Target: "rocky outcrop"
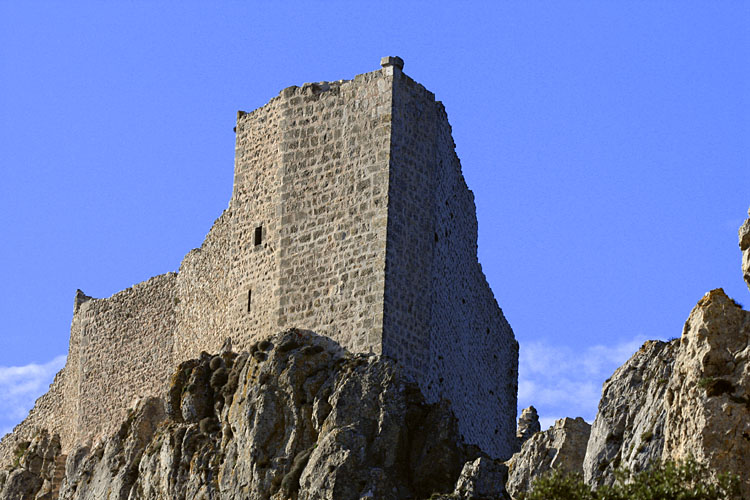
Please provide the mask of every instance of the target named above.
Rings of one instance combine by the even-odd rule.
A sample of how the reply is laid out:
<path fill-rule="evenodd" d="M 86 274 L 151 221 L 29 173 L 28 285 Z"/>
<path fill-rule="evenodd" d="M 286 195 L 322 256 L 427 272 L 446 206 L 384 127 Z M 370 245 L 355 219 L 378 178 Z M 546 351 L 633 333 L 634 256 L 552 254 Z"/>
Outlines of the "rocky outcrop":
<path fill-rule="evenodd" d="M 519 451 L 524 442 L 536 433 L 541 431 L 541 428 L 537 411 L 534 406 L 530 406 L 522 411 L 518 420 L 517 431 L 518 449 Z"/>
<path fill-rule="evenodd" d="M 673 367 L 678 341 L 666 342 L 648 341 L 622 366 L 604 384 L 598 412 L 592 427 L 583 465 L 584 480 L 590 485 L 613 484 L 614 478 L 613 472 L 618 466 L 635 471 L 643 470 L 653 459 L 660 459 L 663 452 L 666 410 L 664 400 Z"/>
<path fill-rule="evenodd" d="M 473 461 L 466 462 L 459 478 L 457 482 L 455 491 L 453 496 L 462 499 L 505 499 L 510 498 L 505 492 L 505 485 L 508 475 L 508 470 L 506 466 L 498 461 L 494 461 L 484 457 L 480 457 Z"/>
<path fill-rule="evenodd" d="M 239 355 L 228 350 L 182 363 L 174 376 L 166 400 L 151 398 L 139 402 L 114 436 L 92 447 L 81 447 L 68 456 L 59 498 L 68 500 L 99 499 L 312 499 L 376 498 L 381 499 L 421 498 L 442 495 L 446 498 L 506 498 L 503 485 L 507 468 L 460 441 L 457 423 L 447 402 L 427 404 L 415 384 L 407 382 L 394 363 L 375 355 L 351 355 L 329 339 L 308 332 L 291 330 L 254 345 L 251 351 Z M 9 485 L 15 471 L 6 479 L 1 500 L 31 496 L 11 496 Z"/>
<path fill-rule="evenodd" d="M 136 406 L 122 424 L 117 434 L 90 451 L 88 447 L 81 448 L 75 453 L 70 455 L 66 465 L 66 475 L 61 489 L 59 498 L 121 499 L 132 498 L 133 486 L 139 473 L 139 464 L 159 425 L 164 421 L 165 411 L 163 401 L 158 398 L 149 398 Z"/>
<path fill-rule="evenodd" d="M 51 500 L 56 489 L 55 478 L 56 461 L 61 449 L 59 435 L 50 436 L 46 430 L 40 430 L 30 442 L 21 443 L 16 450 L 16 459 L 11 469 L 0 473 L 0 499 L 7 500 Z"/>
<path fill-rule="evenodd" d="M 568 472 L 580 473 L 591 428 L 581 417 L 575 419 L 567 418 L 558 420 L 552 427 L 545 431 L 536 433 L 524 443 L 520 451 L 514 455 L 507 463 L 509 471 L 508 480 L 506 484 L 507 491 L 514 497 L 528 490 L 535 478 L 553 469 Z"/>
<path fill-rule="evenodd" d="M 739 230 L 739 245 L 742 252 L 742 268 L 744 279 L 750 290 L 750 218 L 747 218 Z M 747 213 L 750 217 L 750 208 Z"/>
<path fill-rule="evenodd" d="M 663 458 L 681 459 L 691 455 L 714 470 L 738 474 L 742 478 L 743 498 L 750 498 L 750 399 L 750 312 L 744 310 L 721 289 L 716 289 L 705 295 L 692 311 L 685 325 L 665 398 L 666 414 Z"/>
<path fill-rule="evenodd" d="M 612 472 L 618 467 L 636 471 L 644 470 L 651 461 L 668 459 L 683 460 L 691 456 L 711 469 L 739 475 L 743 482 L 743 494 L 750 499 L 750 394 L 750 313 L 726 295 L 721 288 L 706 294 L 693 309 L 684 327 L 681 338 L 670 342 L 649 341 L 605 383 L 598 413 L 592 428 L 583 468 L 585 480 L 592 485 L 611 484 L 614 479 Z"/>

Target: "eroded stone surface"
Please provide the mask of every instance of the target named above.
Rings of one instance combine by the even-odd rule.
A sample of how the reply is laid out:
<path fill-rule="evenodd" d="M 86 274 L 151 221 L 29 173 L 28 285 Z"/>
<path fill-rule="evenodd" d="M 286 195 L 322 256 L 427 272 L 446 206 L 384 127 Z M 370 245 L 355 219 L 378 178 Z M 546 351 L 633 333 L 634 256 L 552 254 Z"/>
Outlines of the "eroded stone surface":
<path fill-rule="evenodd" d="M 454 495 L 461 499 L 505 499 L 509 498 L 505 490 L 505 485 L 508 475 L 508 470 L 507 466 L 498 461 L 489 459 L 485 457 L 480 457 L 475 460 L 467 462 L 464 466 L 457 482 Z"/>
<path fill-rule="evenodd" d="M 139 403 L 114 435 L 92 448 L 82 447 L 68 456 L 60 498 L 66 500 L 132 498 L 211 499 L 324 499 L 363 498 L 386 499 L 427 498 L 434 493 L 461 498 L 502 498 L 505 467 L 460 440 L 457 423 L 448 403 L 427 404 L 417 386 L 409 381 L 392 362 L 375 355 L 352 355 L 327 338 L 299 330 L 291 330 L 253 345 L 250 351 L 239 355 L 228 351 L 182 363 L 173 376 L 171 389 L 163 401 L 152 397 Z"/>
<path fill-rule="evenodd" d="M 573 419 L 566 418 L 556 421 L 554 425 L 546 430 L 535 434 L 523 444 L 521 450 L 508 461 L 509 474 L 506 486 L 508 492 L 514 497 L 528 490 L 535 478 L 553 469 L 575 473 L 580 473 L 591 428 L 581 417 Z"/>
<path fill-rule="evenodd" d="M 738 474 L 743 481 L 743 495 L 750 496 L 750 409 L 750 312 L 744 310 L 720 288 L 706 294 L 696 305 L 685 324 L 681 338 L 667 343 L 655 341 L 648 342 L 606 382 L 584 461 L 584 477 L 592 485 L 611 484 L 614 479 L 612 472 L 618 466 L 637 471 L 642 470 L 653 460 L 682 460 L 691 456 L 716 471 Z"/>
<path fill-rule="evenodd" d="M 15 459 L 11 468 L 0 475 L 0 500 L 51 500 L 53 496 L 56 460 L 60 453 L 61 448 L 59 435 L 51 435 L 45 430 L 40 430 L 30 442 L 20 443 L 15 453 Z"/>
<path fill-rule="evenodd" d="M 518 440 L 518 450 L 522 446 L 525 441 L 536 433 L 541 431 L 541 428 L 537 411 L 533 405 L 523 410 L 518 420 L 517 432 L 516 436 Z"/>
<path fill-rule="evenodd" d="M 593 424 L 583 466 L 584 479 L 591 485 L 612 484 L 614 480 L 613 472 L 618 466 L 637 471 L 644 469 L 652 460 L 661 458 L 663 447 L 666 410 L 664 402 L 678 341 L 668 342 L 648 341 L 605 382 L 597 415 Z"/>
<path fill-rule="evenodd" d="M 691 455 L 714 470 L 738 474 L 741 478 L 744 498 L 750 498 L 750 389 L 750 312 L 744 310 L 719 288 L 705 295 L 692 311 L 685 325 L 665 398 L 667 408 L 663 457 L 679 459 Z"/>

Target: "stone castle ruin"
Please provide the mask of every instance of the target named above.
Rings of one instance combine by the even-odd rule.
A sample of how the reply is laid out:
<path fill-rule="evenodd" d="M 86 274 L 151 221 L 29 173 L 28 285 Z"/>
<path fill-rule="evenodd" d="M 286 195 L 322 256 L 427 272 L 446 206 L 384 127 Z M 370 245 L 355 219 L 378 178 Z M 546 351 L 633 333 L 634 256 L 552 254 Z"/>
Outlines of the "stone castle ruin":
<path fill-rule="evenodd" d="M 473 197 L 464 180 L 444 107 L 431 92 L 404 74 L 401 58 L 383 58 L 381 69 L 346 80 L 288 87 L 263 107 L 237 116 L 234 185 L 229 207 L 216 220 L 201 247 L 188 252 L 177 272 L 160 275 L 102 300 L 76 293 L 67 363 L 23 423 L 0 442 L 0 463 L 7 463 L 16 444 L 41 428 L 61 435 L 63 452 L 111 434 L 134 398 L 164 395 L 175 365 L 204 351 L 217 352 L 228 337 L 236 349 L 248 349 L 256 340 L 293 326 L 326 335 L 351 351 L 393 357 L 430 400 L 450 399 L 464 437 L 495 457 L 509 457 L 515 444 L 518 345 L 477 261 L 477 222 Z"/>

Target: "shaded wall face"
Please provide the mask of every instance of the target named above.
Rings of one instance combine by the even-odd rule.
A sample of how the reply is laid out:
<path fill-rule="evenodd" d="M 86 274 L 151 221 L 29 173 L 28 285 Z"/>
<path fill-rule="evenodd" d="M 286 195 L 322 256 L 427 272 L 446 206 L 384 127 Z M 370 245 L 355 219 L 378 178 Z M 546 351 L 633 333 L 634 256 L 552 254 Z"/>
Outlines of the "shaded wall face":
<path fill-rule="evenodd" d="M 430 400 L 449 398 L 459 420 L 459 428 L 464 437 L 496 457 L 509 457 L 513 450 L 515 434 L 518 347 L 511 329 L 496 302 L 477 260 L 477 222 L 473 196 L 465 184 L 443 106 L 434 101 L 434 95 L 405 75 L 394 81 L 394 114 L 392 140 L 386 279 L 384 353 L 397 359 L 418 382 Z"/>
<path fill-rule="evenodd" d="M 282 155 L 283 168 L 279 234 L 279 327 L 296 327 L 310 329 L 329 336 L 353 351 L 379 353 L 382 334 L 383 271 L 385 263 L 386 217 L 391 100 L 390 77 L 383 71 L 376 71 L 347 82 L 336 82 L 322 86 L 307 84 L 301 88 L 291 88 L 284 91 Z"/>
<path fill-rule="evenodd" d="M 390 170 L 388 208 L 388 243 L 386 253 L 386 279 L 384 353 L 397 359 L 413 379 L 420 380 L 427 373 L 431 314 L 431 271 L 435 241 L 435 230 L 433 218 L 436 175 L 435 131 L 436 121 L 434 95 L 396 69 L 393 87 L 393 112 L 390 151 Z"/>

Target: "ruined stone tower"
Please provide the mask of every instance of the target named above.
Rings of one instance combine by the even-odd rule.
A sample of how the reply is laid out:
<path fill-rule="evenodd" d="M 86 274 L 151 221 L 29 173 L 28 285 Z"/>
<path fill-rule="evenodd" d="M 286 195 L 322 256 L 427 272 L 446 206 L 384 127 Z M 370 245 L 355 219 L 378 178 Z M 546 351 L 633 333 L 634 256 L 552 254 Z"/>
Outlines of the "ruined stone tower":
<path fill-rule="evenodd" d="M 246 348 L 257 339 L 292 326 L 327 335 L 351 351 L 386 355 L 397 361 L 431 401 L 447 397 L 459 419 L 461 434 L 493 456 L 509 457 L 515 440 L 518 346 L 477 261 L 477 222 L 473 197 L 464 180 L 444 108 L 429 91 L 403 73 L 403 60 L 391 57 L 382 60 L 382 69 L 347 80 L 288 87 L 264 106 L 249 113 L 237 113 L 234 187 L 229 206 L 214 224 L 201 247 L 186 254 L 178 272 L 161 275 L 103 300 L 77 293 L 67 363 L 26 420 L 0 446 L 0 462 L 14 441 L 38 425 L 61 433 L 64 449 L 106 435 L 135 396 L 162 395 L 175 365 L 203 351 L 218 351 L 226 338 L 232 338 L 236 350 Z"/>

